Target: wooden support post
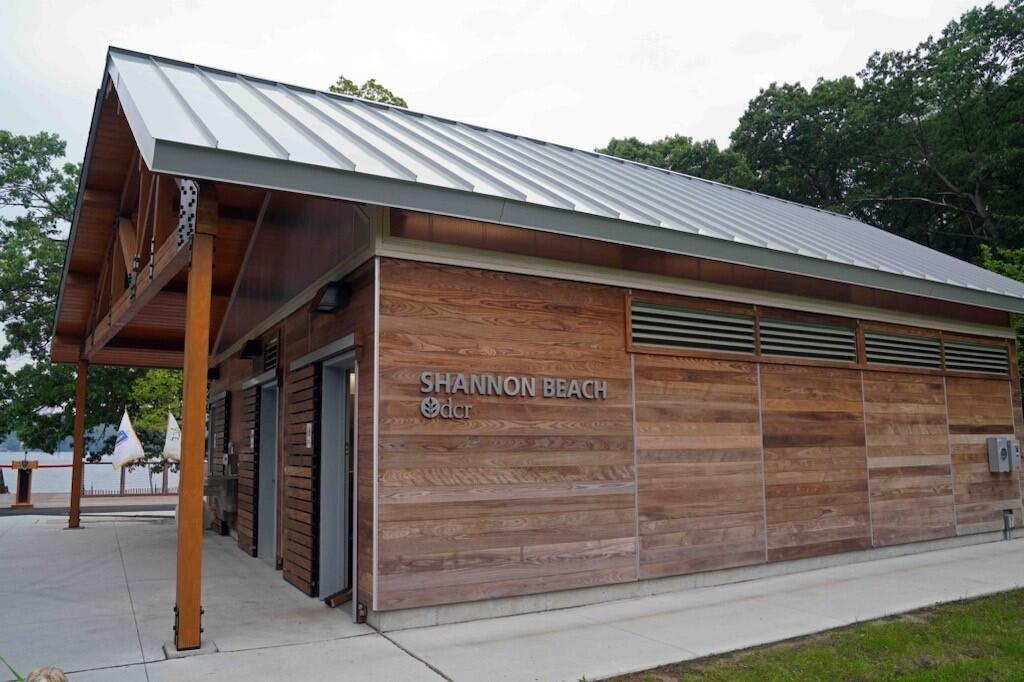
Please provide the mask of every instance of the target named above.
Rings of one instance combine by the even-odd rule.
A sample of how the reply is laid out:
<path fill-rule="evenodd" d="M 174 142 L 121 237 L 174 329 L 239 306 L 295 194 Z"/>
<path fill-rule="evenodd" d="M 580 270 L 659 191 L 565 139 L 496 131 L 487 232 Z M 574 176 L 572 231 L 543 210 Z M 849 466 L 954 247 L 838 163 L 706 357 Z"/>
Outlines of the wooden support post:
<path fill-rule="evenodd" d="M 216 202 L 200 198 L 196 233 L 192 237 L 190 270 L 188 274 L 183 382 L 182 437 L 179 482 L 177 556 L 175 647 L 179 650 L 198 649 L 201 645 L 201 575 L 203 527 L 203 496 L 205 417 L 206 405 L 214 235 L 216 231 Z"/>
<path fill-rule="evenodd" d="M 68 527 L 73 529 L 80 527 L 80 513 L 81 497 L 83 485 L 84 459 L 85 414 L 86 408 L 88 363 L 80 360 L 77 365 L 76 391 L 73 433 L 73 461 L 71 482 L 69 520 Z"/>

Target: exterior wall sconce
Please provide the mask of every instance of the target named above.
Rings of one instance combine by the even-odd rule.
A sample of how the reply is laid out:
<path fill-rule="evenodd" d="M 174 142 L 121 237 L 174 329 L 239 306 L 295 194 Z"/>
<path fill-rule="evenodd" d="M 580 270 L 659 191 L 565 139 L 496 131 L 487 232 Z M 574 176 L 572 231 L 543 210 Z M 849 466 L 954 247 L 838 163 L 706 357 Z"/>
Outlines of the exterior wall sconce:
<path fill-rule="evenodd" d="M 263 353 L 263 345 L 260 339 L 251 339 L 246 341 L 240 353 L 240 358 L 245 359 L 253 359 L 261 357 Z"/>
<path fill-rule="evenodd" d="M 318 313 L 333 313 L 348 306 L 350 298 L 350 288 L 347 283 L 340 281 L 335 281 L 325 285 L 314 299 L 312 311 Z"/>

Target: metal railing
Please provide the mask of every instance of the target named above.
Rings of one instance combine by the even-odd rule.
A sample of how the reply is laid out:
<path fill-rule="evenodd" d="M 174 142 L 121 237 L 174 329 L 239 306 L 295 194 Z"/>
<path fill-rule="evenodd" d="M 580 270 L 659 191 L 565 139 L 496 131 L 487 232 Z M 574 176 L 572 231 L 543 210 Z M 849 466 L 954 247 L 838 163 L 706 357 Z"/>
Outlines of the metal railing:
<path fill-rule="evenodd" d="M 126 468 L 120 469 L 120 480 L 117 488 L 98 488 L 87 485 L 88 476 L 83 475 L 82 497 L 109 497 L 159 495 L 177 495 L 177 487 L 169 485 L 168 468 L 164 467 L 159 485 L 149 487 L 126 487 Z M 70 469 L 74 465 L 70 463 L 52 464 L 42 464 L 38 464 L 38 469 Z M 109 462 L 84 462 L 84 466 L 111 466 Z"/>

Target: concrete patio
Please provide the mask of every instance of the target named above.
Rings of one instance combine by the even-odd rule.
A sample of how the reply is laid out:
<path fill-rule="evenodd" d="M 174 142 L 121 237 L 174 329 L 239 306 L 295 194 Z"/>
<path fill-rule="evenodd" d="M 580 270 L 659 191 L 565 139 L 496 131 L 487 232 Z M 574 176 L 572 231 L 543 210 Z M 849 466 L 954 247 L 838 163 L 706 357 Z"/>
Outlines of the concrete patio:
<path fill-rule="evenodd" d="M 593 679 L 798 636 L 902 611 L 1024 586 L 1024 540 L 992 542 L 713 587 L 541 613 L 378 634 L 367 626 L 353 624 L 346 609 L 332 610 L 296 591 L 268 566 L 239 552 L 231 539 L 207 533 L 204 560 L 205 641 L 215 643 L 219 652 L 167 661 L 161 645 L 172 637 L 174 581 L 174 519 L 85 516 L 81 531 L 64 530 L 66 519 L 54 516 L 0 517 L 0 652 L 22 675 L 42 664 L 58 665 L 76 681 L 126 682 L 205 679 L 232 680 L 315 679 L 430 680 L 564 680 Z"/>

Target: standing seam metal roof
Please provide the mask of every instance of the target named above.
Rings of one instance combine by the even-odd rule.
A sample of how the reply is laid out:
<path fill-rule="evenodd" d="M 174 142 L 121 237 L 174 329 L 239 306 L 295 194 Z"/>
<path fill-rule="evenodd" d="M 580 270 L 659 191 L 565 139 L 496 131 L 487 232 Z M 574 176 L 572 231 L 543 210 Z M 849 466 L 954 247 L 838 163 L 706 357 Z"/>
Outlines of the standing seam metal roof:
<path fill-rule="evenodd" d="M 110 47 L 107 70 L 147 164 L 154 171 L 296 191 L 578 235 L 1024 313 L 1024 285 L 845 216 L 646 165 L 384 105 Z"/>

